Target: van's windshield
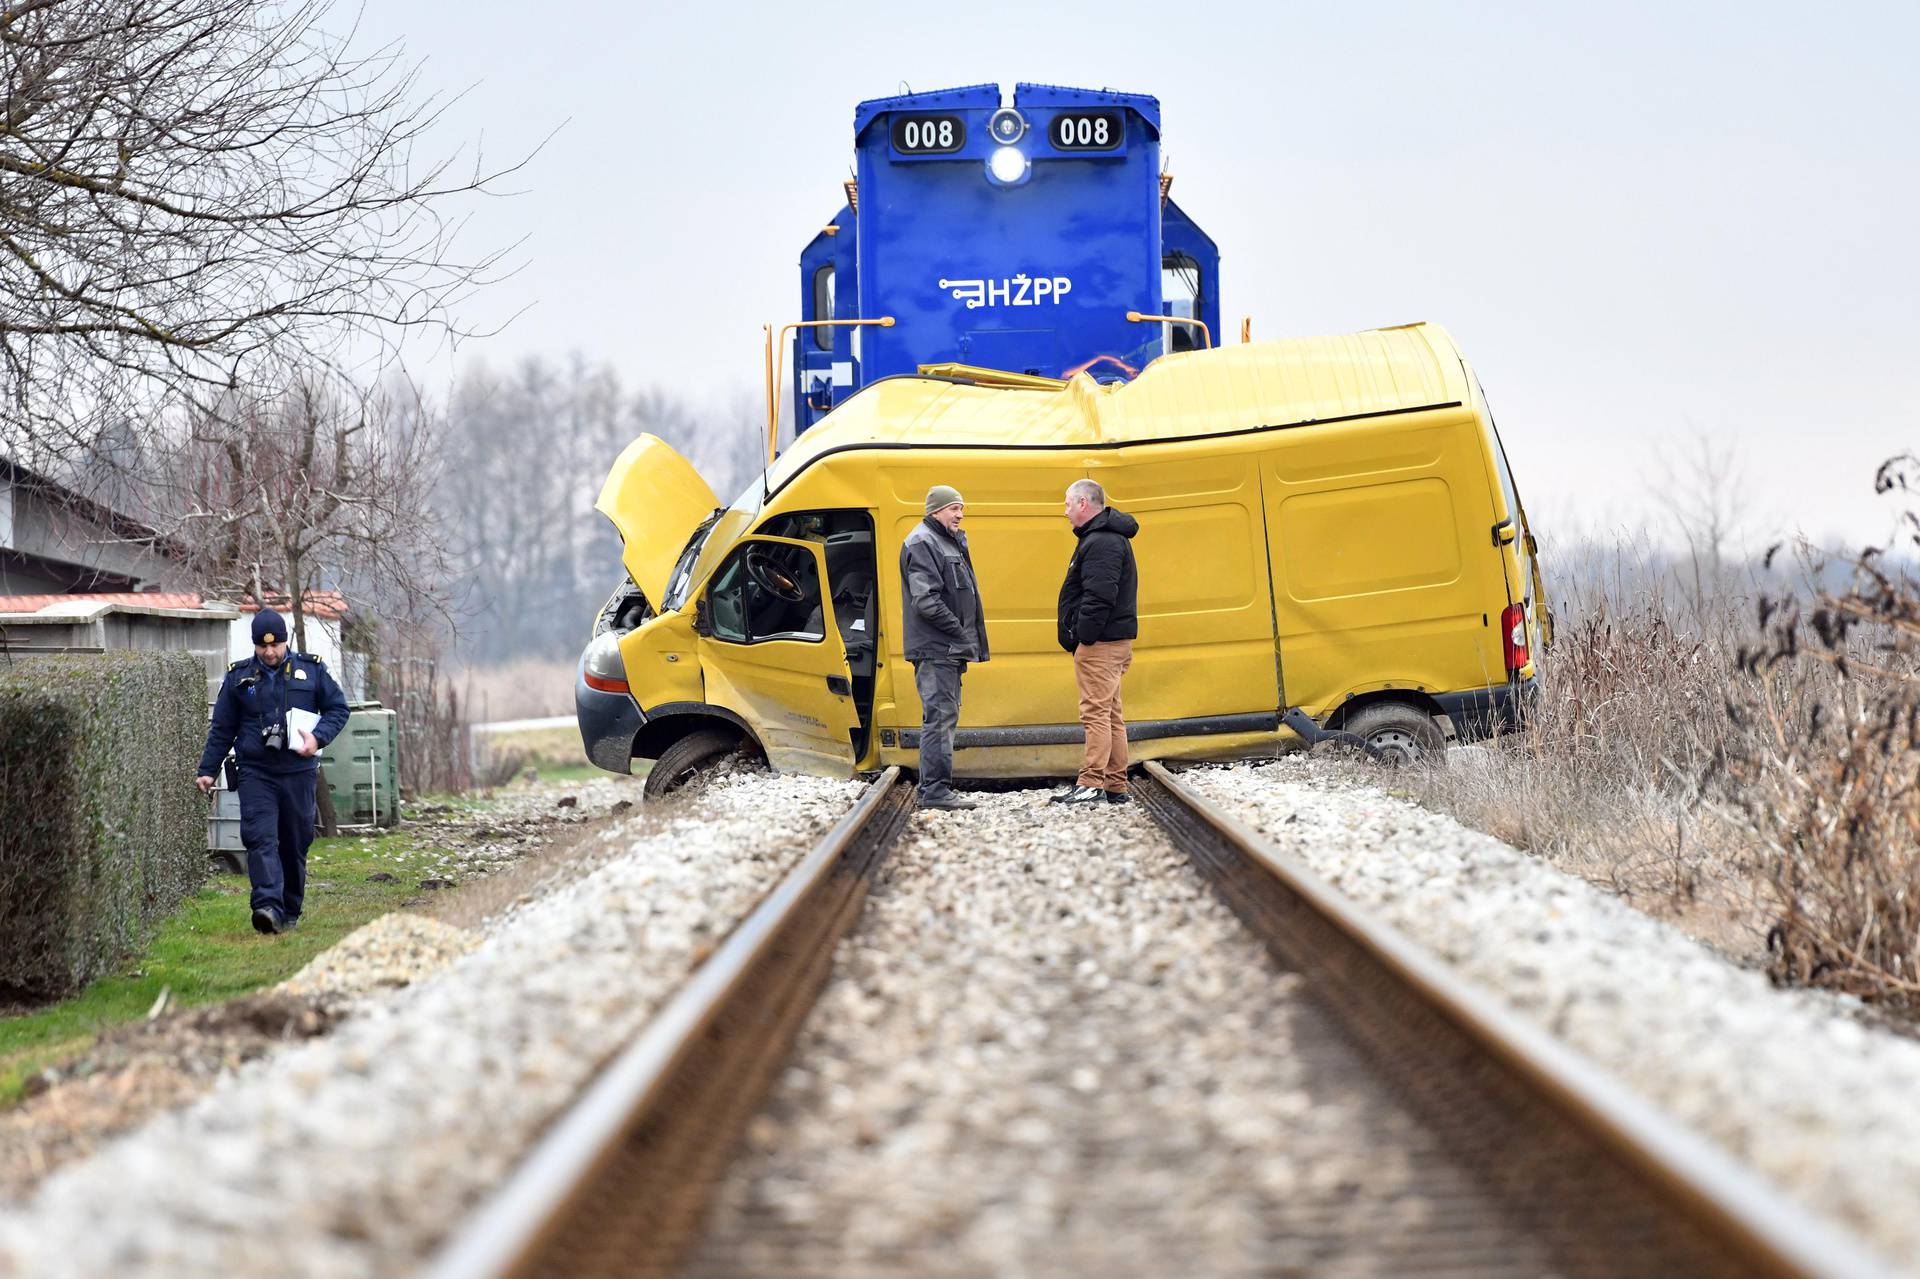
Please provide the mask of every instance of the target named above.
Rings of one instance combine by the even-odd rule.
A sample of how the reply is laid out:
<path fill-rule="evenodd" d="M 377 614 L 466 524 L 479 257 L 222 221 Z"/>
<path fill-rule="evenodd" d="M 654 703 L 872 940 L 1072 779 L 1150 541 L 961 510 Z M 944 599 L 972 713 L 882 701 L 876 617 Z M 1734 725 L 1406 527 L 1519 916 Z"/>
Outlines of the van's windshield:
<path fill-rule="evenodd" d="M 715 509 L 693 532 L 670 572 L 661 607 L 661 613 L 678 609 L 684 602 L 699 555 L 716 524 L 728 508 L 722 507 Z"/>

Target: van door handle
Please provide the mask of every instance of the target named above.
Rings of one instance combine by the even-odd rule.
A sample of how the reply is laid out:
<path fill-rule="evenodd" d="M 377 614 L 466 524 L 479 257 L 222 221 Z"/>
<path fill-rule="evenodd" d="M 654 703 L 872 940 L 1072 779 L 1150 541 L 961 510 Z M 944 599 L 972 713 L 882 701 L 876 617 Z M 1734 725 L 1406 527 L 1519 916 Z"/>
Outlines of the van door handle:
<path fill-rule="evenodd" d="M 1491 527 L 1493 545 L 1497 547 L 1511 544 L 1515 539 L 1515 532 L 1512 520 L 1510 516 Z"/>
<path fill-rule="evenodd" d="M 829 674 L 826 678 L 826 686 L 830 692 L 841 695 L 851 695 L 850 680 L 846 677 Z"/>

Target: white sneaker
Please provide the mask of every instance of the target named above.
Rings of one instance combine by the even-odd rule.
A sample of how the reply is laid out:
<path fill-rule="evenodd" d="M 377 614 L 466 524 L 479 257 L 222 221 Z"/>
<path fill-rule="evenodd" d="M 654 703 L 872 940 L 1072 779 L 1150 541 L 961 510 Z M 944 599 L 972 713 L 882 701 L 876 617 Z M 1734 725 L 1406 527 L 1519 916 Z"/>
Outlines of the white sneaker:
<path fill-rule="evenodd" d="M 1105 803 L 1105 792 L 1099 788 L 1084 786 L 1075 786 L 1066 792 L 1051 797 L 1048 802 L 1058 804 Z"/>

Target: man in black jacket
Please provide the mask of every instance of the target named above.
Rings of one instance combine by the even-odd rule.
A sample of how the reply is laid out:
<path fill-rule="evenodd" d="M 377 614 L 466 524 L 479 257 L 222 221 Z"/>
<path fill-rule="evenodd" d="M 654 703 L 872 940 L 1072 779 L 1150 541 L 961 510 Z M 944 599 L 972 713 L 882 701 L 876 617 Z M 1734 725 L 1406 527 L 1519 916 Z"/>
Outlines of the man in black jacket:
<path fill-rule="evenodd" d="M 1076 787 L 1052 800 L 1063 803 L 1127 802 L 1128 738 L 1121 705 L 1121 679 L 1131 663 L 1133 641 L 1138 635 L 1136 566 L 1131 541 L 1140 528 L 1136 518 L 1107 506 L 1103 488 L 1089 478 L 1074 482 L 1066 491 L 1065 514 L 1073 525 L 1077 543 L 1057 602 L 1058 638 L 1062 647 L 1073 654 L 1081 720 L 1085 734 L 1085 752 Z"/>
<path fill-rule="evenodd" d="M 961 810 L 978 807 L 951 790 L 952 742 L 959 714 L 961 678 L 968 663 L 989 660 L 984 611 L 961 523 L 965 510 L 961 495 L 952 487 L 936 485 L 927 492 L 924 521 L 904 539 L 899 559 L 905 612 L 903 629 L 905 657 L 914 666 L 916 687 L 923 707 L 919 743 L 919 803 L 922 807 Z"/>

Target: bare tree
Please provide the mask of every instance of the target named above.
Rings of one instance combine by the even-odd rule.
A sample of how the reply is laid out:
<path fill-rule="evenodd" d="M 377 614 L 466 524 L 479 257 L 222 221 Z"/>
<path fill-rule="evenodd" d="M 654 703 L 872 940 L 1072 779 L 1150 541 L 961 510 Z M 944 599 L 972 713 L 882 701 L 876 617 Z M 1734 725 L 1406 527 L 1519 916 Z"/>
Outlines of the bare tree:
<path fill-rule="evenodd" d="M 115 423 L 146 419 L 165 400 L 205 406 L 289 360 L 305 367 L 385 356 L 400 333 L 425 326 L 451 327 L 451 305 L 492 271 L 498 256 L 456 257 L 449 197 L 485 190 L 500 174 L 414 160 L 442 108 L 395 49 L 353 53 L 351 33 L 328 30 L 333 0 L 0 0 L 0 386 L 0 446 L 25 460 L 100 459 L 92 440 Z"/>
<path fill-rule="evenodd" d="M 306 596 L 318 586 L 341 588 L 387 615 L 425 624 L 445 620 L 449 572 L 439 518 L 428 499 L 438 479 L 441 419 L 408 388 L 371 394 L 312 376 L 294 379 L 289 390 L 273 396 L 236 395 L 171 427 L 180 437 L 168 453 L 159 500 L 173 507 L 168 530 L 187 548 L 190 572 L 209 587 L 263 600 L 266 593 L 284 594 L 290 603 L 295 646 L 305 648 Z"/>
<path fill-rule="evenodd" d="M 1739 446 L 1729 439 L 1696 432 L 1682 447 L 1662 452 L 1656 460 L 1657 475 L 1650 484 L 1685 549 L 1684 574 L 1679 567 L 1674 571 L 1689 601 L 1696 625 L 1705 623 L 1728 592 L 1735 576 L 1743 572 L 1752 513 L 1749 477 Z"/>

